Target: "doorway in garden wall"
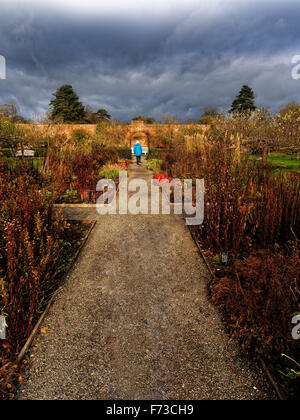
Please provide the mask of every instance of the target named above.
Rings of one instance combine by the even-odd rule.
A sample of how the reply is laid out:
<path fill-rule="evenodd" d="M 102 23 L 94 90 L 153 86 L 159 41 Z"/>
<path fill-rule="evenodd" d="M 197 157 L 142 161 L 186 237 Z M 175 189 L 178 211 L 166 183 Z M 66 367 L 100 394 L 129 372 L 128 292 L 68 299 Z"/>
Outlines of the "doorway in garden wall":
<path fill-rule="evenodd" d="M 150 136 L 148 133 L 142 132 L 132 132 L 130 138 L 130 146 L 132 150 L 137 141 L 140 143 L 143 149 L 143 154 L 144 154 L 148 153 L 150 146 Z"/>

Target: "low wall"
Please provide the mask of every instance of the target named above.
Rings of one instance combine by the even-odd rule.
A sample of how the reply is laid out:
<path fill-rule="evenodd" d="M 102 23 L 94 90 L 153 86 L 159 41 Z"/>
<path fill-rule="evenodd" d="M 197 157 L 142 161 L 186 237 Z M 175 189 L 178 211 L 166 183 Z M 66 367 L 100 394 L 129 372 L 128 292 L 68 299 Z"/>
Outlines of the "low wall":
<path fill-rule="evenodd" d="M 123 134 L 128 146 L 133 146 L 138 139 L 143 147 L 149 147 L 151 137 L 154 138 L 160 133 L 165 130 L 169 130 L 171 125 L 165 124 L 145 124 L 140 121 L 134 121 L 130 124 L 122 126 L 124 130 Z M 96 124 L 33 124 L 29 126 L 38 132 L 40 131 L 43 135 L 64 135 L 68 138 L 72 138 L 72 133 L 76 130 L 83 130 L 91 135 L 95 135 L 97 126 Z M 188 128 L 193 127 L 193 125 L 183 125 L 175 124 L 171 126 L 175 133 Z M 204 133 L 210 126 L 199 125 Z M 28 127 L 28 124 L 20 124 L 20 126 Z"/>
<path fill-rule="evenodd" d="M 30 126 L 38 131 L 40 130 L 43 134 L 47 133 L 65 135 L 70 138 L 72 137 L 72 134 L 74 130 L 82 129 L 83 130 L 87 132 L 88 134 L 93 135 L 96 133 L 96 125 L 94 124 L 35 124 Z M 29 125 L 26 124 L 20 124 L 20 125 L 25 127 Z"/>

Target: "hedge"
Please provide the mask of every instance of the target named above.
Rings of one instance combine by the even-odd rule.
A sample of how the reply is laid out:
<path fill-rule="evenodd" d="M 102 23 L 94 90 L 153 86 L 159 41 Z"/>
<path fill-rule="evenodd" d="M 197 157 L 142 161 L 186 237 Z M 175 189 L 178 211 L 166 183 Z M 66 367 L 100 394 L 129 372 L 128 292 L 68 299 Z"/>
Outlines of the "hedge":
<path fill-rule="evenodd" d="M 130 148 L 118 148 L 117 150 L 118 156 L 119 154 L 120 159 L 126 159 L 131 160 L 132 158 L 132 152 Z"/>

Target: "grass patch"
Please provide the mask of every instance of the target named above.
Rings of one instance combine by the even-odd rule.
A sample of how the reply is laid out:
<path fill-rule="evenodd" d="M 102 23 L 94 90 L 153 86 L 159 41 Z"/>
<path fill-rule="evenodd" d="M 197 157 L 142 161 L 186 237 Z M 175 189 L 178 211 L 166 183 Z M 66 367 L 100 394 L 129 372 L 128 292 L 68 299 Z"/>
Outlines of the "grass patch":
<path fill-rule="evenodd" d="M 271 169 L 275 170 L 279 170 L 285 172 L 293 172 L 300 173 L 300 160 L 299 158 L 298 160 L 296 155 L 290 155 L 282 153 L 276 152 L 271 152 L 267 157 L 267 161 L 271 166 L 272 164 Z M 254 162 L 261 158 L 261 156 L 253 155 L 251 155 L 249 159 L 249 160 Z"/>
<path fill-rule="evenodd" d="M 297 159 L 296 155 L 289 155 L 281 153 L 274 153 L 276 152 L 272 153 L 268 156 L 267 161 L 273 165 L 276 169 L 280 169 L 291 172 L 299 172 L 300 174 L 300 159 Z"/>
<path fill-rule="evenodd" d="M 26 162 L 32 162 L 34 168 L 40 171 L 43 167 L 45 159 L 44 157 L 36 157 L 32 158 L 26 157 Z M 3 160 L 7 162 L 9 168 L 11 169 L 15 169 L 17 165 L 20 160 L 20 158 L 10 157 L 4 157 Z"/>

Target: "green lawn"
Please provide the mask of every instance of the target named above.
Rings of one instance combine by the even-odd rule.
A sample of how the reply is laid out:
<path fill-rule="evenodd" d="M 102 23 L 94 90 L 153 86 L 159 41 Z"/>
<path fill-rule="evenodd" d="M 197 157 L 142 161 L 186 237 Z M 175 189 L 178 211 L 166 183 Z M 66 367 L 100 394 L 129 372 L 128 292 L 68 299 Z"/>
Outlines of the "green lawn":
<path fill-rule="evenodd" d="M 283 153 L 273 152 L 267 157 L 268 164 L 269 162 L 274 168 L 274 170 L 281 170 L 287 172 L 295 172 L 300 173 L 300 160 L 299 158 L 298 160 L 296 155 L 288 155 Z M 261 156 L 253 156 L 253 155 L 249 158 L 254 161 L 256 160 Z"/>
<path fill-rule="evenodd" d="M 282 169 L 286 171 L 296 172 L 300 172 L 300 160 L 299 158 L 298 160 L 296 155 L 289 155 L 281 153 L 275 153 L 275 152 L 270 154 L 267 159 L 269 163 L 271 163 L 277 169 Z"/>
<path fill-rule="evenodd" d="M 40 170 L 43 168 L 43 164 L 45 159 L 44 157 L 33 157 L 35 158 L 26 157 L 25 160 L 28 161 L 33 161 L 33 165 L 36 169 Z M 9 163 L 7 164 L 12 168 L 14 168 L 19 160 L 21 158 L 8 157 L 4 157 L 4 160 Z"/>

